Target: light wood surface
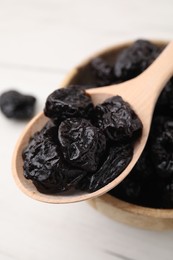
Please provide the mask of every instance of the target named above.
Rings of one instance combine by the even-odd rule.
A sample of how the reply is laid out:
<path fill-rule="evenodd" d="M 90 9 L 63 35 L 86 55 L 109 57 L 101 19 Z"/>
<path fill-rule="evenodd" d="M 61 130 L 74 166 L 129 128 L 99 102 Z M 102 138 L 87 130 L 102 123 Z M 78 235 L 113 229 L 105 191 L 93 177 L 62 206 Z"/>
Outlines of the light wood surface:
<path fill-rule="evenodd" d="M 171 40 L 173 36 L 173 18 L 172 14 L 173 6 L 172 0 L 143 1 L 111 0 L 104 1 L 100 0 L 85 1 L 73 0 L 6 0 L 0 2 L 0 93 L 12 87 L 26 93 L 35 95 L 38 99 L 36 111 L 40 112 L 49 93 L 59 87 L 69 70 L 91 54 L 108 46 L 112 46 L 119 43 L 141 38 Z M 27 123 L 7 120 L 0 112 L 0 252 L 0 260 L 47 260 L 51 259 L 72 260 L 124 260 L 172 260 L 173 252 L 172 242 L 173 238 L 173 231 L 161 232 L 149 231 L 131 227 L 112 220 L 95 210 L 85 202 L 65 205 L 57 205 L 41 203 L 26 196 L 18 189 L 11 173 L 11 162 L 13 150 L 18 138 Z"/>

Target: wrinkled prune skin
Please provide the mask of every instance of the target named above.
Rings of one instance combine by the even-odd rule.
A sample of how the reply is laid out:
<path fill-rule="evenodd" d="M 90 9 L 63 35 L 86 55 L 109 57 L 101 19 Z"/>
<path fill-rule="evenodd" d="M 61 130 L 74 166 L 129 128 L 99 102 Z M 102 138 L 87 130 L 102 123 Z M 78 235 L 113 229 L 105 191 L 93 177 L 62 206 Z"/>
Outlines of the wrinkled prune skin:
<path fill-rule="evenodd" d="M 128 145 L 124 146 L 118 147 L 111 147 L 110 149 L 107 157 L 99 169 L 99 170 L 92 174 L 88 174 L 78 183 L 77 188 L 89 192 L 93 192 L 103 187 L 116 178 L 127 166 L 130 162 L 132 158 L 133 154 L 133 150 L 132 146 Z"/>
<path fill-rule="evenodd" d="M 114 72 L 115 76 L 123 81 L 128 80 L 135 77 L 145 70 L 156 58 L 159 54 L 161 50 L 160 48 L 148 41 L 144 40 L 137 40 L 137 41 L 127 48 L 124 49 L 116 58 L 116 59 L 114 67 Z"/>
<path fill-rule="evenodd" d="M 157 208 L 173 208 L 171 178 L 172 178 L 171 169 L 172 161 L 171 152 L 172 134 L 170 134 L 170 126 L 165 129 L 166 122 L 173 120 L 173 78 L 167 83 L 157 102 L 152 123 L 152 126 L 147 144 L 145 149 L 137 163 L 126 179 L 115 188 L 110 191 L 110 194 L 128 202 L 148 207 Z M 114 66 L 115 80 L 121 82 L 130 79 L 138 75 L 146 69 L 151 64 L 161 51 L 163 47 L 158 47 L 147 41 L 139 40 L 120 53 L 116 58 Z M 98 86 L 100 80 L 98 77 Z M 108 61 L 104 60 L 105 64 Z M 157 146 L 158 148 L 158 155 L 157 152 Z M 162 134 L 166 132 L 166 134 Z"/>
<path fill-rule="evenodd" d="M 92 114 L 94 110 L 93 104 L 91 99 L 89 95 L 86 94 L 84 90 L 80 90 L 76 88 L 63 88 L 55 90 L 54 92 L 49 95 L 46 101 L 44 112 L 46 116 L 53 120 L 54 123 L 58 125 L 64 120 L 67 118 L 78 117 L 80 117 L 89 118 Z"/>
<path fill-rule="evenodd" d="M 41 131 L 36 133 L 30 141 L 27 147 L 23 152 L 24 166 L 24 175 L 27 179 L 31 179 L 38 190 L 43 193 L 47 194 L 51 194 L 59 192 L 68 190 L 73 186 L 77 184 L 77 182 L 87 173 L 82 170 L 74 168 L 66 162 L 63 159 L 59 149 L 58 148 L 57 128 L 50 123 L 48 123 Z"/>
<path fill-rule="evenodd" d="M 106 139 L 103 133 L 97 128 L 92 125 L 88 120 L 80 118 L 68 118 L 60 124 L 58 131 L 58 137 L 60 142 L 64 157 L 68 162 L 78 168 L 83 169 L 88 171 L 86 172 L 93 172 L 97 170 L 100 160 L 106 148 Z"/>
<path fill-rule="evenodd" d="M 125 180 L 120 183 L 117 187 L 110 191 L 110 194 L 128 202 L 146 207 L 157 208 L 169 208 L 173 207 L 172 194 L 171 188 L 165 188 L 169 186 L 173 175 L 172 164 L 172 137 L 173 139 L 172 130 L 172 121 L 169 117 L 157 116 L 153 121 L 149 139 L 145 148 L 142 154 L 137 163 Z M 130 186 L 130 194 L 129 191 L 129 184 Z"/>
<path fill-rule="evenodd" d="M 123 200 L 134 204 L 141 205 L 149 207 L 157 207 L 156 200 L 157 202 L 158 197 L 157 180 L 155 175 L 154 170 L 150 156 L 148 146 L 148 142 L 140 158 L 127 177 L 117 186 L 109 192 L 112 196 L 114 196 Z"/>
<path fill-rule="evenodd" d="M 24 95 L 14 90 L 10 90 L 1 94 L 0 99 L 0 108 L 3 114 L 8 118 L 10 118 L 22 120 L 29 119 L 33 116 L 35 107 L 36 99 L 35 97 L 28 95 Z"/>
<path fill-rule="evenodd" d="M 97 57 L 91 61 L 91 70 L 94 76 L 96 77 L 97 81 L 97 86 L 104 86 L 112 84 L 114 81 L 115 83 L 115 78 L 113 70 L 113 66 L 112 66 L 106 62 L 103 58 L 99 57 Z"/>
<path fill-rule="evenodd" d="M 129 104 L 123 100 L 120 96 L 115 96 L 108 99 L 103 103 L 95 107 L 96 124 L 105 134 L 109 139 L 117 142 L 121 142 L 126 140 L 130 140 L 130 139 L 140 135 L 142 130 L 142 123 L 136 114 L 131 108 Z"/>
<path fill-rule="evenodd" d="M 159 208 L 173 208 L 173 184 L 172 165 L 172 137 L 173 103 L 173 78 L 167 83 L 158 100 L 154 114 L 149 138 L 146 147 L 137 163 L 128 176 L 115 188 L 110 191 L 110 194 L 125 201 L 146 207 Z M 119 58 L 121 54 L 119 56 L 114 67 L 119 66 L 118 69 L 120 73 L 118 76 L 115 72 L 113 81 L 111 83 L 111 77 L 106 78 L 106 72 L 108 76 L 110 70 L 111 73 L 112 64 L 108 64 L 106 58 L 96 62 L 97 69 L 93 71 L 94 76 L 93 80 L 89 81 L 88 85 L 76 85 L 69 87 L 75 90 L 107 85 L 108 81 L 110 85 L 115 82 L 121 82 L 140 74 L 146 67 L 150 65 L 162 49 L 148 42 L 140 40 L 129 48 L 122 56 L 124 58 Z M 106 179 L 111 178 L 111 162 L 113 162 L 113 153 L 109 153 L 110 149 L 118 149 L 115 145 L 123 145 L 116 142 L 107 141 L 106 150 L 101 157 L 98 165 L 98 169 L 94 172 L 89 172 L 76 167 L 69 163 L 64 157 L 59 143 L 57 152 L 64 165 L 59 168 L 68 169 L 65 173 L 68 181 L 64 180 L 63 187 L 69 187 L 58 189 L 61 190 L 69 189 L 71 183 L 67 174 L 70 173 L 73 187 L 90 192 L 100 185 L 100 180 L 102 183 L 101 173 L 106 174 Z M 51 187 L 51 179 L 48 178 L 46 182 L 36 182 L 41 191 L 43 186 L 43 192 Z M 54 135 L 50 134 L 53 138 L 53 142 L 57 142 L 58 129 L 56 128 Z M 52 132 L 51 127 L 44 133 Z M 110 176 L 108 175 L 107 169 L 110 169 Z M 94 124 L 93 118 L 87 117 L 92 120 L 92 124 Z M 127 64 L 124 63 L 127 58 Z M 58 192 L 56 187 L 55 193 Z M 163 166 L 158 168 L 160 164 Z M 79 174 L 75 172 L 79 170 Z M 98 69 L 100 65 L 101 70 Z M 62 179 L 60 177 L 60 184 Z M 95 126 L 99 127 L 96 123 Z M 110 148 L 110 145 L 114 146 Z M 96 179 L 96 173 L 98 174 Z M 66 182 L 70 184 L 66 185 Z"/>
<path fill-rule="evenodd" d="M 159 175 L 164 178 L 165 177 L 173 177 L 173 120 L 170 120 L 165 122 L 163 127 L 163 131 L 157 135 L 155 132 L 155 138 L 153 135 L 151 146 L 151 156 L 155 170 L 157 173 Z"/>

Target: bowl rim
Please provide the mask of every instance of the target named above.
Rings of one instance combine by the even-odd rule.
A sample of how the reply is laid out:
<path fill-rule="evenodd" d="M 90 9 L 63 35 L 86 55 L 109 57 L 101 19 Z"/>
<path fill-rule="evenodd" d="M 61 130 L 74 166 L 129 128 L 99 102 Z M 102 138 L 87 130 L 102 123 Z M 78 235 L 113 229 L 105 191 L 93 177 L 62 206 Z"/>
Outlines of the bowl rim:
<path fill-rule="evenodd" d="M 88 57 L 84 59 L 75 66 L 70 70 L 69 71 L 65 77 L 60 83 L 60 87 L 67 87 L 69 83 L 68 82 L 72 80 L 79 72 L 81 68 L 87 65 L 92 59 L 105 54 L 106 53 L 111 52 L 115 50 L 115 48 L 117 49 L 121 48 L 125 48 L 129 46 L 138 39 L 133 39 L 135 40 L 131 40 L 120 42 L 117 44 L 111 45 L 107 47 L 105 47 L 100 50 L 93 53 Z M 159 45 L 163 46 L 169 43 L 170 40 L 154 39 L 146 39 L 149 41 L 157 45 Z M 143 38 L 142 38 L 140 39 L 147 40 Z"/>
<path fill-rule="evenodd" d="M 113 196 L 107 193 L 99 197 L 104 203 L 108 203 L 111 206 L 120 209 L 129 213 L 132 213 L 138 215 L 152 217 L 158 219 L 156 218 L 169 219 L 173 219 L 173 209 L 166 209 L 152 208 L 140 206 L 139 205 L 130 203 Z"/>
<path fill-rule="evenodd" d="M 173 209 L 169 209 L 153 208 L 145 207 L 130 203 L 113 196 L 107 193 L 93 200 L 101 199 L 104 203 L 109 203 L 112 207 L 121 209 L 121 210 L 143 216 L 146 216 L 156 218 L 169 219 L 173 218 Z M 133 43 L 136 39 L 129 41 L 124 41 L 104 48 L 92 54 L 87 58 L 82 61 L 77 65 L 69 71 L 69 72 L 59 86 L 63 87 L 67 87 L 73 79 L 80 71 L 80 69 L 87 65 L 93 58 L 103 55 L 109 52 L 113 52 L 114 50 L 127 47 Z M 145 39 L 157 45 L 164 45 L 168 44 L 169 40 L 153 39 Z"/>

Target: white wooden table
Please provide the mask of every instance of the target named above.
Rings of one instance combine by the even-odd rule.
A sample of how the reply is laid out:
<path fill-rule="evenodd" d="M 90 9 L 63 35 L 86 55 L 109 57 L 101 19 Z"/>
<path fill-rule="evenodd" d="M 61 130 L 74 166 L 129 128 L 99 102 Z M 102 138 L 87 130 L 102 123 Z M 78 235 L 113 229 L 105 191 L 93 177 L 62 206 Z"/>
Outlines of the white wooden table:
<path fill-rule="evenodd" d="M 169 39 L 173 38 L 173 0 L 146 0 L 142 1 L 134 0 L 91 0 L 84 1 L 76 0 L 0 0 L 0 93 L 8 89 L 14 88 L 24 92 L 34 94 L 38 99 L 37 112 L 43 108 L 45 99 L 49 93 L 59 86 L 68 71 L 86 56 L 103 47 L 127 40 L 140 38 Z M 23 194 L 15 185 L 11 172 L 11 157 L 17 138 L 26 124 L 8 120 L 0 113 L 0 260 L 52 260 L 56 259 L 65 260 L 93 260 L 97 259 L 102 260 L 122 259 L 127 260 L 173 260 L 173 231 L 165 232 L 154 232 L 137 229 L 112 221 L 94 210 L 85 202 L 67 205 L 50 205 L 35 201 Z"/>

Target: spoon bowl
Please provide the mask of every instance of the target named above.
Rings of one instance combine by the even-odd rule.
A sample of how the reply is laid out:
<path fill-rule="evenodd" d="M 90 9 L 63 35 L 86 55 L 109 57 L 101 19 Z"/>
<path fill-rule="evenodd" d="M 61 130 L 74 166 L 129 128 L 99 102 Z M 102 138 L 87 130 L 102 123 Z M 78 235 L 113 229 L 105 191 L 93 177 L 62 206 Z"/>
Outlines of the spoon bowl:
<path fill-rule="evenodd" d="M 131 163 L 127 166 L 126 171 L 123 171 L 123 176 L 118 176 L 113 182 L 117 181 L 115 184 L 111 182 L 111 183 L 107 184 L 111 187 L 107 187 L 107 185 L 101 189 L 95 192 L 91 193 L 84 192 L 76 190 L 74 191 L 64 192 L 52 195 L 40 193 L 36 188 L 32 181 L 25 178 L 23 174 L 23 164 L 22 153 L 24 149 L 27 145 L 31 137 L 36 132 L 41 130 L 48 121 L 49 120 L 41 111 L 37 116 L 33 118 L 24 130 L 19 139 L 16 146 L 13 156 L 13 160 L 12 167 L 13 175 L 17 185 L 25 194 L 34 199 L 44 202 L 58 204 L 69 203 L 87 200 L 88 199 L 99 196 L 112 189 L 113 185 L 115 186 L 124 179 L 133 166 Z M 137 151 L 139 150 L 140 144 L 140 140 L 135 143 L 134 152 L 134 156 L 137 155 Z"/>
<path fill-rule="evenodd" d="M 158 97 L 165 84 L 173 74 L 173 58 L 171 61 L 171 54 L 173 57 L 173 42 L 171 42 L 165 49 L 152 65 L 136 78 L 117 85 L 99 88 L 89 89 L 87 91 L 91 96 L 94 104 L 102 103 L 107 98 L 115 95 L 119 95 L 130 104 L 141 120 L 143 124 L 143 128 L 142 135 L 138 141 L 134 144 L 134 154 L 132 160 L 123 172 L 114 180 L 102 188 L 92 193 L 89 193 L 77 191 L 65 192 L 54 195 L 48 195 L 39 193 L 31 181 L 24 178 L 23 171 L 23 166 L 22 151 L 26 146 L 31 136 L 37 131 L 41 130 L 48 120 L 42 112 L 34 118 L 27 126 L 21 136 L 15 148 L 13 159 L 13 174 L 16 182 L 22 191 L 34 199 L 49 203 L 68 203 L 86 200 L 99 196 L 109 191 L 117 185 L 128 175 L 140 156 L 146 144 L 149 132 L 154 107 Z"/>

